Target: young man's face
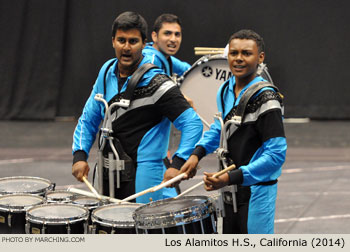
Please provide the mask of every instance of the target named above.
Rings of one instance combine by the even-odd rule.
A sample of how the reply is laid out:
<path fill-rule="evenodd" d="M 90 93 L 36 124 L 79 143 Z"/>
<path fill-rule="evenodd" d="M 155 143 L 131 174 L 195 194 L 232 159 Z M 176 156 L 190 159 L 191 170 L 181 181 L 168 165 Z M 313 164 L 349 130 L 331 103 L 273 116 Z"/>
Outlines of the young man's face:
<path fill-rule="evenodd" d="M 138 65 L 142 59 L 142 50 L 145 46 L 145 41 L 142 40 L 141 32 L 137 29 L 123 30 L 118 29 L 116 33 L 114 38 L 112 38 L 112 44 L 115 51 L 116 56 L 118 60 L 118 66 L 119 70 L 126 71 L 136 69 Z"/>
<path fill-rule="evenodd" d="M 153 31 L 152 34 L 152 39 L 154 43 L 155 48 L 163 53 L 168 56 L 168 55 L 172 56 L 176 54 L 180 47 L 182 38 L 181 28 L 179 24 L 175 23 L 163 23 L 161 28 L 157 33 Z"/>
<path fill-rule="evenodd" d="M 245 78 L 253 74 L 255 75 L 258 65 L 264 61 L 265 54 L 262 52 L 259 53 L 257 45 L 255 41 L 250 39 L 232 39 L 229 44 L 228 59 L 228 63 L 231 71 L 236 78 Z"/>

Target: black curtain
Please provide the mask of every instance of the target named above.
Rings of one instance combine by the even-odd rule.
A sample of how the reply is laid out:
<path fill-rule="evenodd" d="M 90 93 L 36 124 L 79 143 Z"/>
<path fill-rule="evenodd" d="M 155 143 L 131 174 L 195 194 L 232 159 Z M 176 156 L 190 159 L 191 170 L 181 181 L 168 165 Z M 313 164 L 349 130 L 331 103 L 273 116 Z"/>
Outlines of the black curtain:
<path fill-rule="evenodd" d="M 43 1 L 31 0 L 14 0 L 8 1 L 2 0 L 0 3 L 0 32 L 1 36 L 0 43 L 1 52 L 0 63 L 0 81 L 1 85 L 0 114 L 0 118 L 5 119 L 45 119 L 54 118 L 57 113 L 57 101 L 61 83 L 63 56 L 63 48 L 65 25 L 66 1 L 62 0 Z"/>
<path fill-rule="evenodd" d="M 115 17 L 123 11 L 132 10 L 141 13 L 149 23 L 149 36 L 155 18 L 162 13 L 176 13 L 183 21 L 183 42 L 177 57 L 192 64 L 200 57 L 194 55 L 194 46 L 224 47 L 229 37 L 233 32 L 243 28 L 253 29 L 263 36 L 266 44 L 266 60 L 271 76 L 285 97 L 285 117 L 307 117 L 319 119 L 350 119 L 350 88 L 346 81 L 350 78 L 348 59 L 350 52 L 350 32 L 347 28 L 350 2 L 345 0 L 310 0 L 306 1 L 292 0 L 217 0 L 193 0 L 189 1 L 167 0 L 131 0 L 127 1 L 105 0 L 10 0 L 0 0 L 0 46 L 1 50 L 0 65 L 0 119 L 53 119 L 57 116 L 73 116 L 78 117 L 89 94 L 102 64 L 115 55 L 111 45 L 111 26 Z"/>

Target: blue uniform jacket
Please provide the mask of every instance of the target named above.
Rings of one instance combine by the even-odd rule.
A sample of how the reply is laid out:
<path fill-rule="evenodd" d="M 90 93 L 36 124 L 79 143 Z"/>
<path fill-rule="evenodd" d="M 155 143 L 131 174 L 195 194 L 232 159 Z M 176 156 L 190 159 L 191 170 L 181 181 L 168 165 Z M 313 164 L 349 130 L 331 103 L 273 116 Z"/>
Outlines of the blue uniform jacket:
<path fill-rule="evenodd" d="M 192 66 L 186 62 L 184 62 L 180 60 L 173 56 L 170 56 L 170 57 L 172 64 L 172 69 L 170 66 L 169 62 L 164 55 L 164 54 L 159 51 L 152 46 L 153 42 L 149 43 L 147 43 L 145 49 L 144 47 L 143 52 L 147 55 L 151 57 L 151 63 L 158 66 L 159 67 L 164 70 L 167 75 L 172 76 L 174 73 L 180 76 L 187 70 Z"/>
<path fill-rule="evenodd" d="M 127 110 L 121 109 L 116 115 L 113 123 L 117 129 L 115 133 L 121 142 L 125 150 L 137 163 L 135 191 L 138 192 L 161 183 L 165 169 L 162 159 L 166 157 L 168 146 L 170 127 L 172 122 L 176 128 L 182 132 L 180 145 L 175 154 L 176 158 L 174 164 L 175 168 L 180 168 L 181 166 L 193 151 L 195 143 L 200 139 L 203 126 L 198 116 L 185 100 L 174 82 L 167 80 L 160 86 L 152 89 L 152 93 L 136 99 L 131 102 L 131 106 Z M 94 142 L 99 129 L 99 126 L 104 117 L 105 109 L 103 103 L 94 100 L 94 96 L 98 93 L 104 94 L 103 79 L 106 68 L 113 59 L 106 62 L 101 69 L 90 96 L 87 101 L 74 132 L 72 149 L 73 153 L 81 150 L 85 152 L 87 157 Z M 115 71 L 117 64 L 117 59 L 111 67 L 110 67 L 106 76 L 106 95 L 105 99 L 109 102 L 114 97 L 118 94 L 118 81 Z M 166 188 L 164 189 L 138 198 L 136 202 L 146 203 L 151 196 L 153 200 L 176 196 L 174 188 Z M 157 75 L 165 73 L 160 69 L 152 69 L 146 73 L 138 84 L 137 88 L 147 88 L 153 78 Z M 121 89 L 121 94 L 125 91 L 131 76 L 129 76 Z M 144 56 L 140 65 L 151 62 L 149 57 Z"/>
<path fill-rule="evenodd" d="M 237 184 L 237 175 L 239 171 L 243 177 L 242 186 L 251 186 L 251 196 L 249 204 L 248 223 L 248 233 L 273 233 L 275 205 L 277 190 L 277 184 L 267 186 L 254 184 L 275 180 L 281 175 L 282 164 L 284 164 L 287 146 L 282 123 L 282 119 L 283 109 L 277 100 L 272 99 L 264 103 L 255 111 L 246 115 L 241 127 L 232 134 L 228 136 L 228 145 L 234 162 L 240 171 L 236 170 L 230 173 L 230 184 Z M 227 116 L 233 107 L 237 106 L 245 90 L 255 83 L 266 80 L 259 76 L 252 81 L 242 90 L 236 99 L 234 94 L 235 78 L 233 75 L 228 81 L 228 87 L 224 83 L 219 89 L 217 95 L 217 103 L 218 111 L 222 113 L 224 111 L 223 118 Z M 217 118 L 208 131 L 204 133 L 203 137 L 197 145 L 205 148 L 205 154 L 213 153 L 219 146 L 221 129 L 219 121 Z M 259 145 L 252 150 L 251 143 L 255 143 L 260 140 Z M 264 87 L 255 97 L 269 89 Z M 223 108 L 222 100 L 224 100 L 224 110 Z M 223 97 L 220 96 L 223 91 Z"/>

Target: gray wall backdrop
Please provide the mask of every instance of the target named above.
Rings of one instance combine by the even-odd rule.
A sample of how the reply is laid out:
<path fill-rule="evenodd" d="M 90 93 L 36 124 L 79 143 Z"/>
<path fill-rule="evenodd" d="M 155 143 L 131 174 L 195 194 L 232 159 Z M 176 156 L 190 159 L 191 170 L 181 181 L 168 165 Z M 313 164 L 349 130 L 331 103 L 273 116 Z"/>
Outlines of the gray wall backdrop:
<path fill-rule="evenodd" d="M 115 57 L 111 44 L 111 25 L 115 17 L 123 11 L 132 10 L 140 13 L 148 22 L 150 31 L 156 17 L 163 13 L 175 13 L 183 20 L 183 43 L 177 57 L 192 64 L 198 59 L 193 50 L 194 46 L 224 47 L 231 33 L 243 28 L 253 29 L 263 36 L 266 44 L 266 62 L 273 80 L 285 96 L 285 117 L 309 117 L 315 119 L 350 119 L 350 88 L 347 82 L 350 78 L 349 59 L 350 53 L 350 34 L 348 13 L 350 2 L 346 0 L 190 0 L 131 0 L 125 1 L 115 0 L 0 0 L 0 119 L 52 119 L 58 116 L 79 116 L 85 101 L 90 93 L 100 67 L 108 59 Z"/>

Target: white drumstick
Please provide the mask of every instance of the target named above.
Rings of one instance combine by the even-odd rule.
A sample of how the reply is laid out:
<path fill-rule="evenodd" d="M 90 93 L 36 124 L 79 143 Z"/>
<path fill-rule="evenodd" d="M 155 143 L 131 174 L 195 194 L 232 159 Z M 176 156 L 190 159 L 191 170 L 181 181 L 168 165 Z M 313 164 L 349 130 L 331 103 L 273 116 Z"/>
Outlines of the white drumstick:
<path fill-rule="evenodd" d="M 189 188 L 180 194 L 173 198 L 176 199 L 190 192 L 196 188 L 204 184 L 204 181 L 202 181 L 193 186 Z M 218 177 L 227 172 L 235 168 L 236 167 L 234 164 L 218 172 L 213 175 L 214 178 Z"/>
<path fill-rule="evenodd" d="M 145 190 L 138 193 L 132 195 L 120 201 L 123 202 L 124 202 L 132 200 L 147 193 L 154 192 L 174 183 L 180 180 L 184 177 L 185 173 L 183 173 L 173 178 L 166 182 L 162 183 L 158 185 Z"/>
<path fill-rule="evenodd" d="M 75 188 L 68 188 L 67 190 L 74 193 L 79 194 L 90 197 L 96 197 L 93 193 L 83 190 Z M 101 195 L 100 195 L 102 199 L 106 200 L 110 200 L 108 201 L 115 203 L 120 203 L 121 201 L 121 200 L 105 196 Z"/>
<path fill-rule="evenodd" d="M 102 199 L 101 197 L 95 189 L 89 182 L 85 176 L 82 177 L 84 178 L 82 178 L 84 182 L 96 197 L 97 198 L 100 200 Z"/>

